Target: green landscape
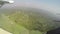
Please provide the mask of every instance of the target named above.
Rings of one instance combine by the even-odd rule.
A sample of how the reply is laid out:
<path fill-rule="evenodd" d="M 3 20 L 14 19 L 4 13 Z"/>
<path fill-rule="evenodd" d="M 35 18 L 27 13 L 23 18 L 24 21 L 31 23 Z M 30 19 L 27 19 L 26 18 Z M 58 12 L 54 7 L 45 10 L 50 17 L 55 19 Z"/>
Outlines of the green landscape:
<path fill-rule="evenodd" d="M 5 10 L 7 9 L 3 10 L 0 10 L 3 12 L 0 12 L 0 28 L 1 28 L 14 34 L 46 34 L 48 30 L 49 32 L 50 30 L 58 28 L 60 26 L 58 22 L 57 24 L 54 22 L 53 22 L 52 18 L 49 17 L 43 13 L 41 13 L 45 10 L 40 10 L 42 11 L 38 10 L 38 12 L 36 8 L 35 11 L 32 7 L 31 9 L 26 8 L 28 9 L 23 8 L 25 9 L 21 8 L 23 9 L 18 8 L 20 9 L 13 9 Z M 5 11 L 5 12 L 4 13 L 4 11 Z M 39 11 L 40 11 L 40 12 L 39 13 Z"/>

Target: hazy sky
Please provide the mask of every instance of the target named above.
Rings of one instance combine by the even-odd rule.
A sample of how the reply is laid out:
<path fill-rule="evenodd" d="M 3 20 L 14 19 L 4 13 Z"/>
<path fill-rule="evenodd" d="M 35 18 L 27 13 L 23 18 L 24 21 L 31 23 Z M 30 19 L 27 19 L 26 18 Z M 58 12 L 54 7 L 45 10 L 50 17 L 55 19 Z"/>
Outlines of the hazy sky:
<path fill-rule="evenodd" d="M 47 10 L 55 14 L 60 12 L 60 0 L 13 0 L 15 1 L 14 4 L 9 5 L 9 4 L 2 7 L 5 8 L 9 8 L 22 7 L 30 7 L 42 9 Z"/>

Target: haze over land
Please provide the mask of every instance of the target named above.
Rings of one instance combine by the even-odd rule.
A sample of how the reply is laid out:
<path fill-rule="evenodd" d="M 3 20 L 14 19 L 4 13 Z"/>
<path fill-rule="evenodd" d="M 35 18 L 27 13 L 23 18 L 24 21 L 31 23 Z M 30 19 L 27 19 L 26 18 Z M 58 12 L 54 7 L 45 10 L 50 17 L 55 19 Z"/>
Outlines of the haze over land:
<path fill-rule="evenodd" d="M 50 12 L 53 14 L 54 14 L 54 20 L 56 17 L 59 21 L 60 15 L 57 14 L 60 14 L 60 3 L 59 5 L 60 1 L 59 3 L 60 0 L 13 0 L 15 1 L 14 4 L 7 4 L 3 6 L 0 10 L 2 9 L 2 11 L 5 7 L 5 9 L 8 8 L 15 8 L 13 9 L 17 8 L 16 9 L 21 7 L 25 7 L 34 8 L 45 10 L 48 11 L 45 13 Z M 44 12 L 45 12 L 45 11 L 44 10 Z M 52 16 L 52 15 L 51 14 L 51 16 Z"/>
<path fill-rule="evenodd" d="M 58 14 L 56 15 L 56 13 L 60 12 L 59 8 L 60 9 L 60 4 L 59 4 L 59 0 L 58 1 L 55 0 L 55 1 L 54 0 L 49 0 L 49 1 L 48 0 L 46 1 L 44 0 L 43 2 L 42 0 L 15 0 L 15 3 L 14 4 L 8 4 L 3 6 L 3 7 L 0 9 L 0 25 L 3 25 L 1 26 L 4 29 L 15 34 L 37 34 L 38 33 L 38 34 L 41 34 L 43 32 L 46 33 L 48 31 L 52 29 L 54 29 L 60 27 L 60 23 L 59 22 L 55 22 L 53 20 L 60 20 L 59 18 L 60 18 L 60 16 Z M 37 29 L 38 31 L 36 31 Z M 54 4 L 54 3 L 56 3 Z M 46 29 L 48 29 L 46 30 Z M 32 30 L 30 31 L 30 30 Z M 23 32 L 25 32 L 23 33 Z M 21 12 L 21 13 L 20 13 Z M 59 17 L 59 18 L 58 17 Z M 24 26 L 25 25 L 25 26 Z M 32 26 L 31 26 L 32 25 Z"/>

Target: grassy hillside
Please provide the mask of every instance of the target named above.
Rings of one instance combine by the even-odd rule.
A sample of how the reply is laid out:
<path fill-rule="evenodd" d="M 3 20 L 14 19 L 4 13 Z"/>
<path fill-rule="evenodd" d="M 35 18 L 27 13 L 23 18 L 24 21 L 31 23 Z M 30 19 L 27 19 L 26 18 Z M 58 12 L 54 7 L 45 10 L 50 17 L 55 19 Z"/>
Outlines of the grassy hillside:
<path fill-rule="evenodd" d="M 52 23 L 52 21 L 47 19 L 47 18 L 40 14 L 41 13 L 36 12 L 32 11 L 34 12 L 30 12 L 18 11 L 17 13 L 17 11 L 13 13 L 9 15 L 8 15 L 10 19 L 18 24 L 23 26 L 29 30 L 37 30 L 41 32 L 46 32 L 52 29 L 55 28 L 53 26 L 55 25 L 50 25 L 52 26 L 49 25 L 51 21 Z M 54 28 L 52 28 L 50 27 L 52 27 Z"/>
<path fill-rule="evenodd" d="M 10 20 L 9 16 L 7 16 L 3 14 L 1 14 L 0 17 L 0 28 L 2 28 L 14 34 L 42 34 L 42 33 L 38 31 L 34 31 L 34 30 L 30 32 L 28 29 L 14 22 L 15 21 Z"/>
<path fill-rule="evenodd" d="M 6 10 L 6 12 L 1 12 L 5 14 L 0 14 L 0 27 L 14 34 L 44 34 L 45 33 L 46 34 L 47 31 L 57 28 L 57 25 L 58 25 L 58 27 L 60 26 L 60 25 L 59 25 L 58 24 L 60 23 L 55 24 L 57 23 L 54 23 L 51 18 L 50 20 L 50 17 L 47 17 L 47 13 L 46 12 L 44 13 L 43 14 L 44 10 L 30 9 L 24 9 L 22 8 L 21 10 L 17 9 L 16 10 L 14 9 L 10 10 Z M 3 9 L 3 11 L 4 11 L 4 10 Z M 10 13 L 10 11 L 11 11 L 11 12 Z M 42 12 L 39 12 L 40 11 Z"/>

